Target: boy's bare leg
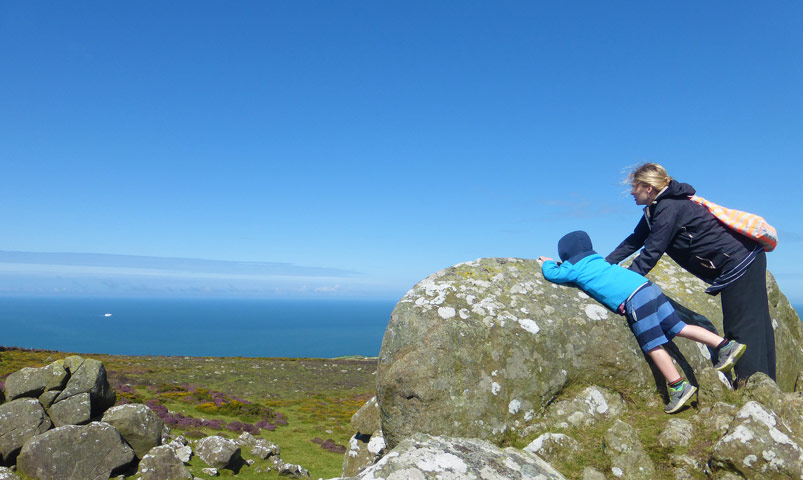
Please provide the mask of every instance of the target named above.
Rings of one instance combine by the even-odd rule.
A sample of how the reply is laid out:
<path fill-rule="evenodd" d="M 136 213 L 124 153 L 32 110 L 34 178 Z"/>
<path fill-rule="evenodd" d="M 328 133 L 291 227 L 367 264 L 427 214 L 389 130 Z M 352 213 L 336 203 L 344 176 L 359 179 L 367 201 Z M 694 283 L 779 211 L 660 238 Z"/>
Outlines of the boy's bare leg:
<path fill-rule="evenodd" d="M 682 377 L 678 372 L 670 356 L 663 347 L 659 346 L 648 352 L 648 354 L 665 378 L 667 382 L 672 382 Z"/>
<path fill-rule="evenodd" d="M 695 341 L 712 347 L 716 347 L 720 345 L 724 338 L 704 328 L 694 325 L 686 325 L 677 335 L 677 336 Z"/>

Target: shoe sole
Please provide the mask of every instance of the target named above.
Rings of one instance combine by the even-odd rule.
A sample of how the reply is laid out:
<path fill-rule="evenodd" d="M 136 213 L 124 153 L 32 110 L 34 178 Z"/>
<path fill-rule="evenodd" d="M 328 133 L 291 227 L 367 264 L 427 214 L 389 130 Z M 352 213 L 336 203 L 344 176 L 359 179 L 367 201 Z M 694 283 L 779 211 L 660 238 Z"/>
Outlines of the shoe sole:
<path fill-rule="evenodd" d="M 723 372 L 730 371 L 734 367 L 735 363 L 739 360 L 746 350 L 746 345 L 740 344 L 739 348 L 732 352 L 722 365 L 716 368 L 717 371 Z"/>
<path fill-rule="evenodd" d="M 697 387 L 692 385 L 687 391 L 680 399 L 677 404 L 673 409 L 669 410 L 665 410 L 665 413 L 670 414 L 674 413 L 683 408 L 686 404 L 691 398 L 697 390 Z"/>

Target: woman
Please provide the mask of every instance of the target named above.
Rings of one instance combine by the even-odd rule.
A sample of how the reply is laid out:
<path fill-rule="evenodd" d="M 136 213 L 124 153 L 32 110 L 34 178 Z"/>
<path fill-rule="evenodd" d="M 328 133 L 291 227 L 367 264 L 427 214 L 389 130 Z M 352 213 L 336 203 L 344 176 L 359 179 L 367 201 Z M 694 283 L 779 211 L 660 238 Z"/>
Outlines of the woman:
<path fill-rule="evenodd" d="M 660 164 L 646 163 L 634 169 L 628 176 L 636 204 L 645 206 L 643 216 L 634 230 L 606 259 L 610 264 L 619 263 L 636 251 L 643 249 L 628 268 L 644 276 L 653 268 L 664 253 L 668 254 L 676 263 L 711 286 L 705 292 L 712 295 L 721 294 L 725 337 L 747 345 L 747 350 L 734 369 L 737 385 L 742 383 L 755 372 L 763 372 L 775 380 L 775 343 L 766 290 L 766 258 L 763 248 L 755 242 L 733 231 L 719 222 L 705 207 L 689 200 L 696 192 L 690 185 L 673 180 Z"/>

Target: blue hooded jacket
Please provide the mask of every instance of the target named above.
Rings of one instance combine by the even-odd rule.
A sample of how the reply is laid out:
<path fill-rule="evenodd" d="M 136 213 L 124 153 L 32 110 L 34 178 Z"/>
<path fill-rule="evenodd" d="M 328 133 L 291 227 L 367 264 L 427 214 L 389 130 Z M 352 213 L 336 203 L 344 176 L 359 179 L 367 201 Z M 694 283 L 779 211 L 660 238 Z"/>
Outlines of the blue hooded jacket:
<path fill-rule="evenodd" d="M 595 299 L 612 310 L 616 312 L 619 306 L 628 299 L 630 295 L 648 280 L 640 274 L 616 265 L 611 264 L 593 250 L 590 238 L 585 231 L 574 231 L 562 237 L 558 243 L 558 251 L 562 262 L 559 266 L 555 261 L 545 261 L 542 266 L 542 273 L 547 280 L 560 284 L 573 283 Z"/>

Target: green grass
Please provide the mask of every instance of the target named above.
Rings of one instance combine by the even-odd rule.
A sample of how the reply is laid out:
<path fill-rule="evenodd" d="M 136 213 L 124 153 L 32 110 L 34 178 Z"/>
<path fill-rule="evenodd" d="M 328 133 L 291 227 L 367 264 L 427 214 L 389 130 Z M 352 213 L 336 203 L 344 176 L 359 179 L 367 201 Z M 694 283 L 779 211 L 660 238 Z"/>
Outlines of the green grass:
<path fill-rule="evenodd" d="M 280 412 L 287 418 L 287 425 L 278 425 L 275 431 L 262 430 L 257 436 L 279 445 L 282 459 L 287 463 L 299 464 L 309 470 L 312 478 L 333 478 L 342 474 L 343 454 L 329 452 L 310 440 L 316 437 L 346 446 L 353 432 L 349 424 L 350 417 L 375 393 L 376 358 L 352 357 L 324 359 L 213 357 L 118 356 L 98 354 L 80 354 L 85 357 L 101 360 L 105 365 L 110 382 L 118 393 L 118 403 L 128 401 L 143 402 L 157 398 L 171 411 L 198 418 L 253 423 L 268 411 Z M 60 352 L 0 349 L 0 380 L 23 367 L 41 367 L 72 354 Z M 271 478 L 279 475 L 263 473 L 272 463 L 251 456 L 247 447 L 243 449 L 243 458 L 257 460 L 252 466 L 244 466 L 236 476 L 241 479 Z M 235 438 L 240 434 L 231 431 L 199 428 L 197 433 Z M 194 456 L 188 467 L 196 477 L 207 478 L 201 471 L 206 465 Z M 213 394 L 227 396 L 221 407 L 209 403 Z M 191 431 L 171 427 L 172 434 L 187 434 Z M 120 391 L 120 385 L 129 385 L 133 391 L 127 394 Z M 223 469 L 220 473 L 221 477 L 233 476 L 234 472 Z M 253 403 L 244 405 L 232 396 Z M 190 394 L 187 385 L 196 391 Z"/>

